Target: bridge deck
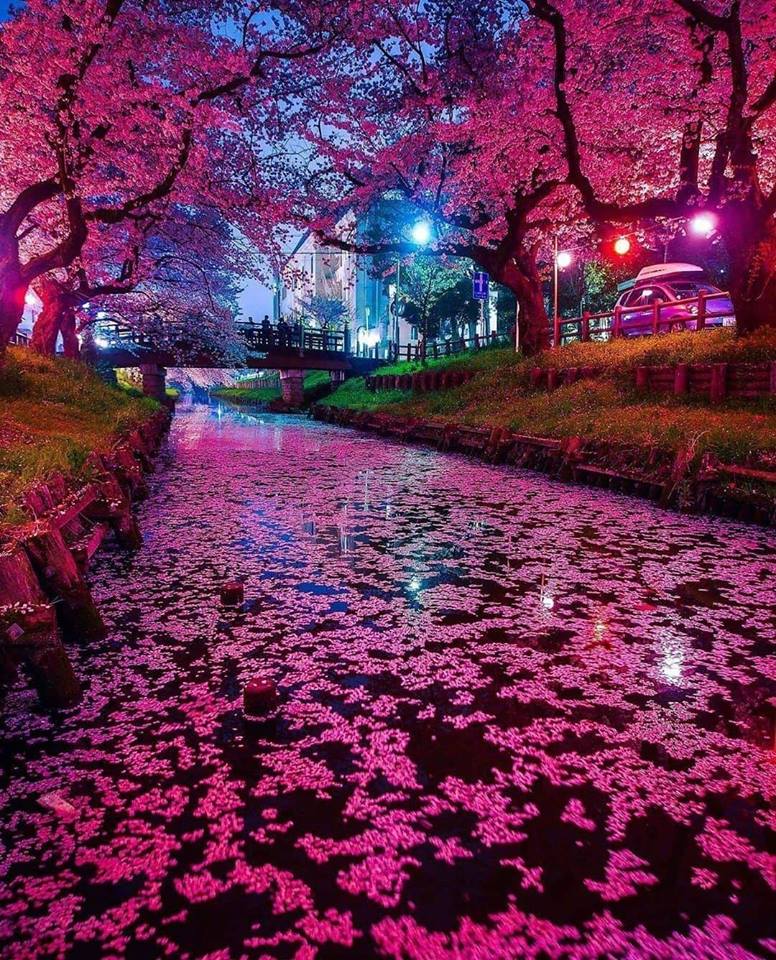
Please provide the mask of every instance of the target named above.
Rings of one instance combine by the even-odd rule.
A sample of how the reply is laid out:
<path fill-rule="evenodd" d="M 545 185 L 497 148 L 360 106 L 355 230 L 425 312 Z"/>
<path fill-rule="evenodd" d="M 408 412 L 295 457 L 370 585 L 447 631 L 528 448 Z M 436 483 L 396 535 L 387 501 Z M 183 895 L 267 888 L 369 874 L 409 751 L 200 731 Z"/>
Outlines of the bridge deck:
<path fill-rule="evenodd" d="M 116 325 L 99 337 L 102 342 L 97 351 L 98 358 L 113 367 L 134 367 L 147 364 L 165 367 L 177 367 L 328 370 L 366 372 L 380 364 L 378 360 L 356 357 L 347 350 L 347 337 L 342 333 L 293 329 L 283 330 L 246 325 L 238 328 L 247 348 L 245 360 L 240 362 L 197 347 L 185 338 L 185 332 L 165 330 L 161 338 L 138 334 L 133 330 Z"/>

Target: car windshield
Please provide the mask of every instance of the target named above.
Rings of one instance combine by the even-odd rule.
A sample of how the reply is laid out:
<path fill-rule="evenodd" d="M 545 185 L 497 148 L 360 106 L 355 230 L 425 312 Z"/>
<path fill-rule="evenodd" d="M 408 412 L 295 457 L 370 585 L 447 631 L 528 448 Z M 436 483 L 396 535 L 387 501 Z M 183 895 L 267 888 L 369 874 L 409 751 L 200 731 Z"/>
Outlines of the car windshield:
<path fill-rule="evenodd" d="M 718 288 L 706 283 L 702 283 L 691 281 L 683 281 L 679 282 L 671 282 L 670 288 L 677 300 L 687 299 L 696 297 L 702 292 L 706 294 L 716 294 L 721 292 Z"/>

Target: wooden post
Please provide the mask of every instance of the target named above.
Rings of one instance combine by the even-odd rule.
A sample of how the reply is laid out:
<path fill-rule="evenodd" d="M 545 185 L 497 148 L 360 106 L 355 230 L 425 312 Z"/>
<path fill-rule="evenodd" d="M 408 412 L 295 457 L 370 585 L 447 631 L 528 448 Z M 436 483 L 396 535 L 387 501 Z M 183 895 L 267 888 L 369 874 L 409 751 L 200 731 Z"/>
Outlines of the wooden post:
<path fill-rule="evenodd" d="M 583 342 L 589 342 L 590 338 L 590 315 L 589 311 L 584 311 L 582 318 L 582 332 L 581 334 Z"/>
<path fill-rule="evenodd" d="M 619 304 L 615 306 L 613 316 L 613 322 L 611 330 L 611 338 L 613 339 L 619 337 L 621 333 L 621 327 L 622 309 Z"/>
<path fill-rule="evenodd" d="M 701 330 L 705 328 L 706 322 L 706 315 L 707 309 L 706 298 L 707 296 L 705 292 L 701 291 L 698 295 L 698 310 L 697 315 L 696 330 Z"/>
<path fill-rule="evenodd" d="M 711 366 L 710 399 L 712 404 L 720 403 L 725 399 L 726 393 L 727 363 L 716 363 Z"/>
<path fill-rule="evenodd" d="M 547 389 L 550 391 L 554 390 L 557 386 L 558 380 L 558 371 L 552 367 L 547 370 Z"/>
<path fill-rule="evenodd" d="M 636 389 L 639 391 L 646 391 L 649 387 L 649 368 L 645 366 L 637 366 L 635 373 L 635 379 Z"/>
<path fill-rule="evenodd" d="M 769 383 L 770 393 L 772 396 L 776 396 L 776 361 L 771 361 L 770 366 L 770 381 Z"/>
<path fill-rule="evenodd" d="M 673 390 L 675 395 L 683 395 L 687 393 L 689 388 L 689 369 L 687 363 L 680 363 L 676 365 L 674 372 L 674 386 Z"/>
<path fill-rule="evenodd" d="M 654 336 L 659 332 L 660 310 L 660 303 L 658 300 L 654 300 L 652 304 L 652 332 Z"/>

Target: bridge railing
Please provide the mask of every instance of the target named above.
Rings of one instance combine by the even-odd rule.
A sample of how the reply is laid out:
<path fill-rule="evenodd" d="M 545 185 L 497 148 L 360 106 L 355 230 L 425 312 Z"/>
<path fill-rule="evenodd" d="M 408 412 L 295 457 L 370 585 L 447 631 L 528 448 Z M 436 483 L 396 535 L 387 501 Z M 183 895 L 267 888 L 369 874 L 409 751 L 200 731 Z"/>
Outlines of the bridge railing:
<path fill-rule="evenodd" d="M 248 348 L 256 352 L 266 352 L 292 349 L 307 352 L 332 352 L 341 353 L 346 352 L 346 336 L 343 332 L 303 329 L 290 325 L 284 330 L 273 326 L 268 328 L 246 324 L 238 324 L 237 329 L 244 339 Z"/>
<path fill-rule="evenodd" d="M 237 324 L 236 329 L 245 341 L 246 348 L 251 352 L 266 353 L 273 351 L 286 351 L 340 353 L 347 352 L 348 336 L 342 332 L 302 329 L 290 325 L 285 329 L 274 326 L 269 328 L 248 324 Z M 197 350 L 197 344 L 193 341 L 191 329 L 182 324 L 160 326 L 158 330 L 140 331 L 116 322 L 109 322 L 100 324 L 98 342 L 100 349 L 118 348 L 155 350 L 166 349 L 181 351 L 184 355 L 189 350 Z"/>
<path fill-rule="evenodd" d="M 498 344 L 505 344 L 511 341 L 510 335 L 493 332 L 489 334 L 479 335 L 469 338 L 457 338 L 440 341 L 421 342 L 416 344 L 408 344 L 392 351 L 392 361 L 420 361 L 450 356 L 470 350 L 477 350 Z"/>
<path fill-rule="evenodd" d="M 16 331 L 11 337 L 10 344 L 18 346 L 29 347 L 31 342 L 31 336 L 21 331 Z"/>

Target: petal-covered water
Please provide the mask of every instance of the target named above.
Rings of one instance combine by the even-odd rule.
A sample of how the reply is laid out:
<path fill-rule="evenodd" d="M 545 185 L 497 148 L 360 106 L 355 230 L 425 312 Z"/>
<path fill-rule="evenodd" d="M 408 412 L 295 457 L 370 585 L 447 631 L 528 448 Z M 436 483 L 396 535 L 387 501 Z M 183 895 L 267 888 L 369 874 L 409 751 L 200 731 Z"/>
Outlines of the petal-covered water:
<path fill-rule="evenodd" d="M 772 956 L 776 946 L 773 544 L 767 532 L 723 521 L 680 517 L 643 502 L 295 419 L 265 419 L 195 407 L 177 418 L 141 517 L 147 543 L 136 556 L 105 552 L 94 568 L 95 592 L 111 628 L 107 641 L 72 652 L 87 689 L 80 708 L 55 717 L 31 708 L 32 694 L 16 689 L 6 704 L 0 878 L 0 953 L 4 957 L 338 958 L 699 957 Z M 256 675 L 277 681 L 282 702 L 275 716 L 248 727 L 242 719 L 241 689 Z M 218 603 L 221 581 L 244 577 L 247 604 L 232 611 Z"/>

